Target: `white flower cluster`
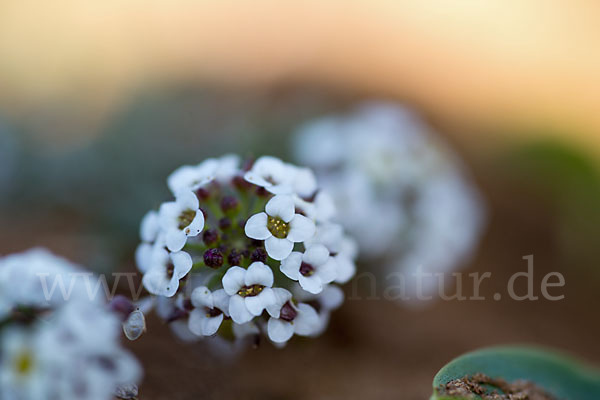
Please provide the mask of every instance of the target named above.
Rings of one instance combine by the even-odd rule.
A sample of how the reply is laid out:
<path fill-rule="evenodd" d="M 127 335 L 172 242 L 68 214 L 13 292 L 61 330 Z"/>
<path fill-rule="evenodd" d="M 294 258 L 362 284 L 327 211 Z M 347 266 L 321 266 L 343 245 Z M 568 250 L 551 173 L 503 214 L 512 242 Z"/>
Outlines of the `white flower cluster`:
<path fill-rule="evenodd" d="M 415 115 L 406 109 L 388 103 L 367 103 L 349 115 L 323 117 L 300 128 L 295 137 L 294 147 L 297 159 L 315 170 L 320 183 L 332 196 L 338 209 L 338 219 L 359 243 L 361 256 L 386 258 L 390 270 L 400 272 L 409 281 L 408 290 L 415 287 L 410 280 L 416 271 L 429 275 L 452 271 L 470 255 L 478 240 L 483 224 L 483 209 L 479 194 L 470 182 L 459 160 L 441 140 L 435 137 Z M 425 293 L 437 290 L 437 280 L 424 280 Z"/>
<path fill-rule="evenodd" d="M 329 196 L 318 188 L 314 174 L 310 169 L 298 167 L 269 156 L 262 157 L 242 167 L 239 157 L 229 155 L 216 159 L 209 159 L 196 166 L 182 166 L 168 178 L 168 185 L 175 197 L 174 201 L 163 203 L 158 210 L 149 212 L 141 223 L 141 243 L 136 254 L 137 264 L 143 275 L 143 283 L 148 292 L 158 297 L 157 306 L 159 315 L 173 324 L 182 338 L 214 336 L 236 340 L 263 332 L 275 344 L 286 343 L 293 335 L 312 336 L 322 333 L 332 309 L 340 306 L 343 296 L 337 284 L 347 283 L 355 273 L 355 244 L 345 235 L 341 225 L 331 222 L 336 210 Z"/>
<path fill-rule="evenodd" d="M 121 321 L 104 302 L 89 295 L 88 290 L 82 278 L 83 271 L 63 259 L 54 256 L 45 250 L 37 249 L 20 254 L 11 255 L 0 259 L 0 399 L 7 400 L 80 399 L 87 400 L 110 400 L 118 386 L 137 382 L 141 375 L 141 368 L 135 359 L 120 346 Z"/>

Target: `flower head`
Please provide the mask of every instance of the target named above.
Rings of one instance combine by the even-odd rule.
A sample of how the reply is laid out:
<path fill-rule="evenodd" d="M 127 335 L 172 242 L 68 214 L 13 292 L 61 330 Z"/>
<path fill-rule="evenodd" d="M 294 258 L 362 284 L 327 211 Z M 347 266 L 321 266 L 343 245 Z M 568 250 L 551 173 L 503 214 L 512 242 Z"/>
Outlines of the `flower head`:
<path fill-rule="evenodd" d="M 322 327 L 318 313 L 312 306 L 297 301 L 289 292 L 300 281 L 300 289 L 308 294 L 321 292 L 338 282 L 346 282 L 354 272 L 353 258 L 347 257 L 348 264 L 339 263 L 343 254 L 328 247 L 340 247 L 339 243 L 321 243 L 319 237 L 335 242 L 338 237 L 328 233 L 336 210 L 330 197 L 318 188 L 315 176 L 310 169 L 289 164 L 274 157 L 265 156 L 240 168 L 238 159 L 233 156 L 207 160 L 195 167 L 188 166 L 180 168 L 169 177 L 168 184 L 176 200 L 163 203 L 157 212 L 150 212 L 143 219 L 140 230 L 141 243 L 136 252 L 136 259 L 146 290 L 158 298 L 155 309 L 179 337 L 189 341 L 210 337 L 211 343 L 233 340 L 237 344 L 252 341 L 261 333 L 270 337 L 274 343 L 284 343 L 294 334 L 314 336 Z M 341 230 L 339 238 L 347 239 Z"/>

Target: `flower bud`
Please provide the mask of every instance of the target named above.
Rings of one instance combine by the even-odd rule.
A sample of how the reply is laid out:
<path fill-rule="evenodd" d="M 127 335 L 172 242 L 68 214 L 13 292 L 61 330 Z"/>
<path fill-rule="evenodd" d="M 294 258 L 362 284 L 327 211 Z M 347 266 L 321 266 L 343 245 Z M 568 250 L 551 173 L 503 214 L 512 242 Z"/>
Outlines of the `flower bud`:
<path fill-rule="evenodd" d="M 215 229 L 207 229 L 203 234 L 203 240 L 206 245 L 210 245 L 214 243 L 219 240 L 219 235 L 217 230 Z"/>
<path fill-rule="evenodd" d="M 239 209 L 239 203 L 238 199 L 232 196 L 225 196 L 221 199 L 220 206 L 222 211 L 228 215 L 235 215 Z"/>
<path fill-rule="evenodd" d="M 252 253 L 250 257 L 251 258 L 251 262 L 255 262 L 257 261 L 265 263 L 267 260 L 267 253 L 264 248 L 256 248 Z"/>
<path fill-rule="evenodd" d="M 223 255 L 220 250 L 214 248 L 206 251 L 203 256 L 205 265 L 211 268 L 218 268 L 222 266 L 223 264 Z"/>

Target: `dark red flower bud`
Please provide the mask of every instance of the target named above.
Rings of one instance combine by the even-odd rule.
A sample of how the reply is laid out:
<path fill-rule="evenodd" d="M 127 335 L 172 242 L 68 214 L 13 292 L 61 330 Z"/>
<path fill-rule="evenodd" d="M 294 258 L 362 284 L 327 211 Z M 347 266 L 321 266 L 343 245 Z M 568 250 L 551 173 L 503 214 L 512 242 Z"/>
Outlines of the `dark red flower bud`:
<path fill-rule="evenodd" d="M 223 264 L 223 254 L 217 249 L 210 249 L 205 252 L 203 257 L 205 265 L 212 268 L 218 268 L 222 266 Z"/>

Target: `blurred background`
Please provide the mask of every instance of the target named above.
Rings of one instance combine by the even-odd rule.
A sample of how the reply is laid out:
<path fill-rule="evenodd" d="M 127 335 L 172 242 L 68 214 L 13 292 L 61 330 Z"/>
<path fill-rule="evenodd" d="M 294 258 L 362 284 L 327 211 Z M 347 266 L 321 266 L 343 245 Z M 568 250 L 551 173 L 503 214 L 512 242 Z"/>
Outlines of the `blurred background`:
<path fill-rule="evenodd" d="M 0 253 L 5 254 L 42 244 L 98 272 L 132 269 L 139 222 L 144 213 L 168 198 L 165 178 L 175 167 L 232 151 L 247 156 L 267 154 L 290 157 L 290 134 L 299 124 L 328 113 L 349 111 L 357 102 L 374 98 L 395 101 L 415 109 L 457 150 L 467 164 L 488 203 L 489 223 L 479 251 L 465 272 L 493 272 L 495 279 L 483 294 L 491 300 L 478 302 L 438 302 L 421 310 L 383 301 L 348 301 L 334 316 L 328 332 L 319 340 L 293 343 L 281 352 L 266 344 L 231 364 L 215 358 L 201 348 L 179 344 L 158 321 L 150 321 L 150 333 L 131 346 L 147 368 L 140 399 L 236 398 L 334 399 L 362 397 L 428 399 L 432 375 L 453 356 L 484 345 L 523 342 L 559 347 L 600 365 L 599 285 L 600 227 L 600 51 L 600 3 L 586 0 L 492 0 L 484 2 L 438 2 L 427 0 L 283 3 L 274 1 L 234 2 L 149 1 L 105 2 L 6 0 L 0 2 Z M 554 302 L 492 301 L 491 296 L 512 274 L 527 267 L 522 257 L 534 253 L 538 284 L 546 272 L 559 271 L 566 277 L 565 300 Z"/>

